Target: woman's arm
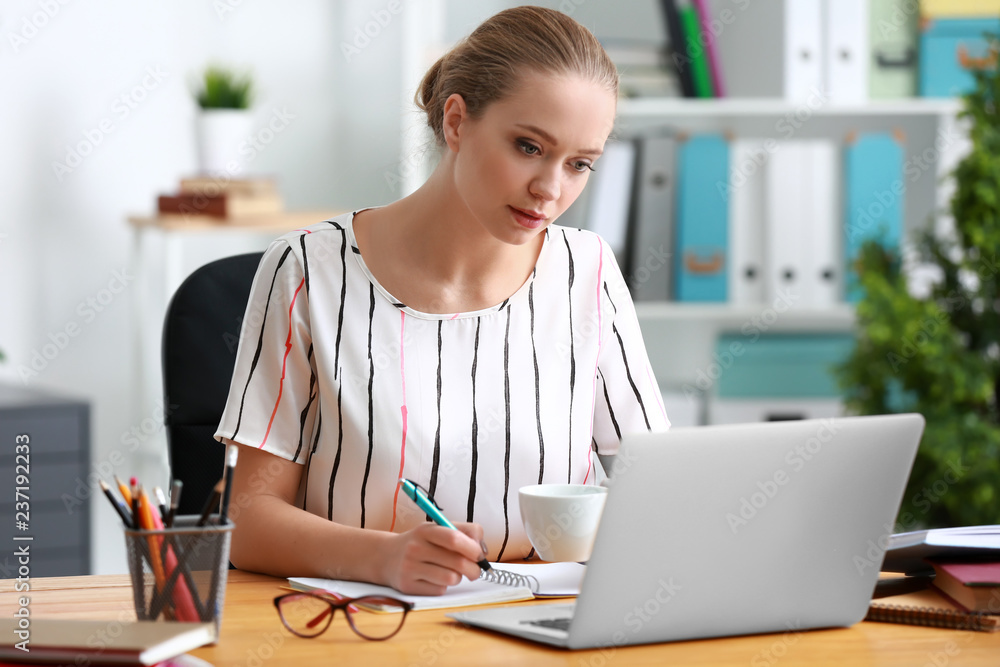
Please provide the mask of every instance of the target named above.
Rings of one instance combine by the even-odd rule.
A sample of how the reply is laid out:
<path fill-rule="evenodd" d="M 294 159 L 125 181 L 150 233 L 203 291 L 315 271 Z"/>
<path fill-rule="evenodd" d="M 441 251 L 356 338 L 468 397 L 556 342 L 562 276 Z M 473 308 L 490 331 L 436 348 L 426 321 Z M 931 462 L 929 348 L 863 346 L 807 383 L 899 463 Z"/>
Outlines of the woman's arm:
<path fill-rule="evenodd" d="M 475 524 L 458 524 L 458 531 L 427 523 L 403 534 L 350 527 L 330 521 L 295 506 L 295 499 L 304 466 L 250 446 L 241 446 L 240 456 L 234 472 L 230 515 L 236 525 L 232 538 L 230 560 L 239 568 L 282 577 L 306 576 L 364 581 L 390 586 L 404 593 L 431 595 L 442 594 L 447 586 L 457 584 L 463 574 L 472 580 L 480 576 L 477 561 L 483 558 L 481 527 Z"/>

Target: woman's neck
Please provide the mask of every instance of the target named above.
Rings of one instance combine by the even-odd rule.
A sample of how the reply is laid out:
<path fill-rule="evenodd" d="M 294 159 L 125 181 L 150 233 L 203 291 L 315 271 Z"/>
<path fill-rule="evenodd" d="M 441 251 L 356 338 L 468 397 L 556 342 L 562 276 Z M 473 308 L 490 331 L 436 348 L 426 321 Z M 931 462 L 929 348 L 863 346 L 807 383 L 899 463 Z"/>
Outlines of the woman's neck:
<path fill-rule="evenodd" d="M 361 213 L 355 223 L 355 232 L 363 258 L 377 280 L 396 297 L 413 308 L 427 312 L 466 312 L 492 306 L 513 294 L 531 274 L 544 241 L 544 234 L 520 247 L 497 240 L 473 216 L 452 186 L 448 172 L 440 166 L 415 193 L 385 207 Z"/>

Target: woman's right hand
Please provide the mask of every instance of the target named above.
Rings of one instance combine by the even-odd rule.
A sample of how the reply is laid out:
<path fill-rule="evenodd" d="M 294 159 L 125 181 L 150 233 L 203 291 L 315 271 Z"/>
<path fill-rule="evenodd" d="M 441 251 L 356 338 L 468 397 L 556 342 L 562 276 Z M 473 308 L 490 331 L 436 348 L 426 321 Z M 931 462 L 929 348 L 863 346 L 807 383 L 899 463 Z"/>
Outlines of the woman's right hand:
<path fill-rule="evenodd" d="M 463 575 L 473 581 L 481 575 L 478 561 L 485 557 L 481 544 L 482 528 L 477 524 L 458 524 L 458 531 L 429 523 L 424 523 L 406 532 L 393 535 L 393 542 L 385 564 L 384 579 L 388 585 L 403 593 L 421 595 L 442 595 L 448 587 L 459 583 Z"/>

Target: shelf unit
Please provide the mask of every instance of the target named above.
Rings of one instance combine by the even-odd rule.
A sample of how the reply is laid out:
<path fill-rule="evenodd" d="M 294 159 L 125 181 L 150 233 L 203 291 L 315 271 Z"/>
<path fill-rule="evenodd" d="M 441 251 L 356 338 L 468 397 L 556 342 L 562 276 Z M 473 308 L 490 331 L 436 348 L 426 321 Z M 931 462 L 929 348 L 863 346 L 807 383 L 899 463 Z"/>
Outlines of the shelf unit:
<path fill-rule="evenodd" d="M 904 137 L 904 232 L 907 237 L 929 225 L 947 225 L 947 217 L 941 215 L 951 195 L 951 186 L 944 179 L 967 148 L 967 135 L 958 116 L 961 106 L 960 99 L 910 99 L 875 101 L 863 104 L 833 104 L 818 95 L 803 102 L 758 98 L 693 99 L 677 98 L 624 99 L 619 102 L 615 136 L 625 139 L 660 133 L 687 134 L 718 131 L 732 138 L 785 139 L 832 139 L 842 143 L 858 132 L 894 132 Z M 855 323 L 853 307 L 845 303 L 828 308 L 764 303 L 753 305 L 710 304 L 670 302 L 638 302 L 636 307 L 651 362 L 662 387 L 681 389 L 713 364 L 714 342 L 720 332 L 744 332 L 750 340 L 756 334 L 780 332 L 825 332 L 850 331 Z"/>

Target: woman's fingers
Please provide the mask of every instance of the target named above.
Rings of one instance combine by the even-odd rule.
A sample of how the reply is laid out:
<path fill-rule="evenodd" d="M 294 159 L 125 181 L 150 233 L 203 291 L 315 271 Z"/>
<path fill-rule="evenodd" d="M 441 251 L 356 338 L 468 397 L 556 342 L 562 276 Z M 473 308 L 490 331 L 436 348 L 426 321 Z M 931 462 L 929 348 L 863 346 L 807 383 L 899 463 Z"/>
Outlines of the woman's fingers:
<path fill-rule="evenodd" d="M 469 536 L 456 530 L 425 524 L 403 534 L 403 543 L 397 582 L 397 588 L 406 593 L 437 595 L 443 593 L 447 587 L 459 583 L 463 575 L 473 580 L 479 577 L 478 561 L 482 556 L 481 547 Z"/>

